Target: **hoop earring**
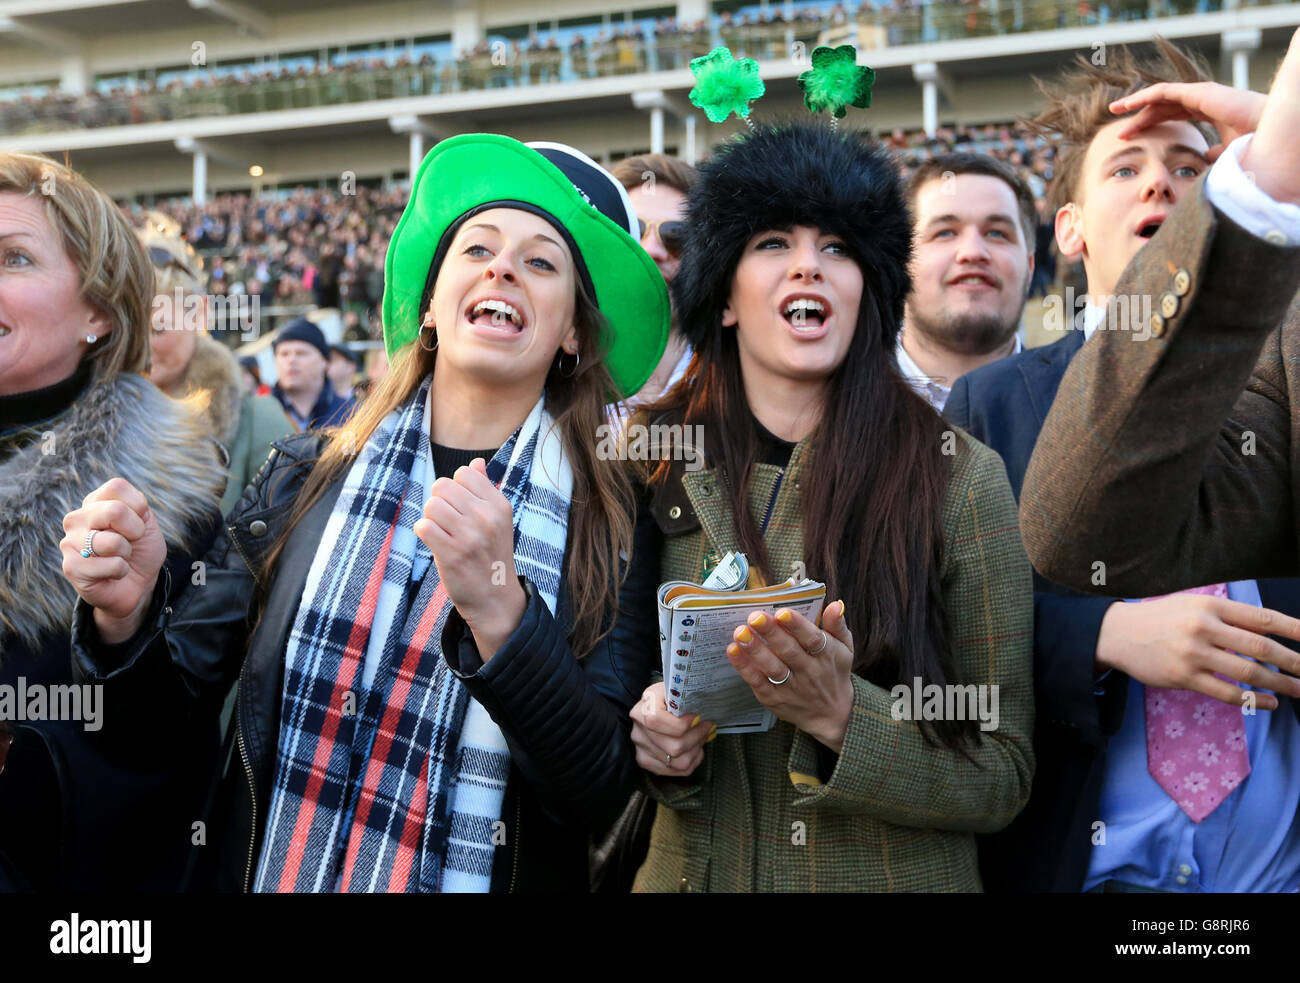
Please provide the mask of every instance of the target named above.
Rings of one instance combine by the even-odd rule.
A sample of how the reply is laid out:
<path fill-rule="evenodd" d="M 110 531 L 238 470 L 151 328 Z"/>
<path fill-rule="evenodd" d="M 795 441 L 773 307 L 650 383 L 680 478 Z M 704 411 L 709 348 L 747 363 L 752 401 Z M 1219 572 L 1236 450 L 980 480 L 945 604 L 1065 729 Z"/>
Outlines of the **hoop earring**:
<path fill-rule="evenodd" d="M 580 362 L 580 352 L 574 353 L 575 359 L 574 369 L 568 374 L 563 373 L 562 368 L 562 361 L 565 353 L 561 354 L 557 360 L 557 367 L 559 374 L 562 378 L 571 378 L 577 373 Z"/>
<path fill-rule="evenodd" d="M 434 343 L 431 347 L 424 344 L 424 339 L 425 333 L 422 329 L 417 335 L 417 342 L 420 348 L 428 352 L 432 352 L 436 350 L 438 345 L 436 330 L 428 332 L 435 338 Z M 433 325 L 426 325 L 432 328 Z"/>

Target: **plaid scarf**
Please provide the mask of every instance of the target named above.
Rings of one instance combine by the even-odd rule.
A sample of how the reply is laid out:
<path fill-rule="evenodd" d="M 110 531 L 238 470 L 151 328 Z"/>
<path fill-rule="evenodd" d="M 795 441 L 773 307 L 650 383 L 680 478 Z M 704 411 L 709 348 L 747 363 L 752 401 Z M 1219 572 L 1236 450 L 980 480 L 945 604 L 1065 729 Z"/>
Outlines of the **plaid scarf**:
<path fill-rule="evenodd" d="M 350 469 L 314 559 L 287 644 L 276 776 L 255 887 L 256 891 L 488 891 L 510 758 L 501 730 L 448 669 L 441 650 L 441 633 L 452 606 L 427 546 L 412 532 L 434 479 L 428 432 L 429 379 L 410 399 L 383 420 Z M 543 397 L 488 464 L 488 475 L 510 501 L 514 516 L 515 562 L 554 614 L 565 547 L 572 474 Z"/>

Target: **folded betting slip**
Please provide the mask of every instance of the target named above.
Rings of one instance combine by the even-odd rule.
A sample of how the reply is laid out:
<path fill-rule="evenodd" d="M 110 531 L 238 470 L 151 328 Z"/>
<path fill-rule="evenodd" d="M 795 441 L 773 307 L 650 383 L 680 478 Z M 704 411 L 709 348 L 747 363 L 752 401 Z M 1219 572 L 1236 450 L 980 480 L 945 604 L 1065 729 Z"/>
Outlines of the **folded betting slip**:
<path fill-rule="evenodd" d="M 683 581 L 667 581 L 658 589 L 658 608 L 661 636 L 661 652 L 667 707 L 675 716 L 696 715 L 717 724 L 719 733 L 763 732 L 771 728 L 777 718 L 760 704 L 752 690 L 728 660 L 726 650 L 734 636 L 734 630 L 758 610 L 773 616 L 776 610 L 788 607 L 816 624 L 825 600 L 825 584 L 816 581 L 791 579 L 782 584 L 745 589 L 750 568 L 744 554 L 728 553 L 702 585 Z"/>

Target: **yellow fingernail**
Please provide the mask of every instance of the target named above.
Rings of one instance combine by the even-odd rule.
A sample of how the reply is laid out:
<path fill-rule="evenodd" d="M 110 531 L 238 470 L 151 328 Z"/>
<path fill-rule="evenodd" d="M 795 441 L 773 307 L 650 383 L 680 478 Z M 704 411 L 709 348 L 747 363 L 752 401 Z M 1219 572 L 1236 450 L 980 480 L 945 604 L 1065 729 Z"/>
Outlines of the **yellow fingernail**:
<path fill-rule="evenodd" d="M 690 726 L 693 728 L 700 723 L 701 719 L 700 715 L 696 715 L 693 720 Z"/>
<path fill-rule="evenodd" d="M 735 643 L 728 644 L 727 651 L 728 658 L 735 659 L 739 658 L 740 651 L 738 647 Z"/>
<path fill-rule="evenodd" d="M 753 636 L 747 627 L 741 627 L 738 631 L 736 636 L 741 643 L 748 644 L 753 641 Z"/>
<path fill-rule="evenodd" d="M 793 621 L 793 613 L 788 610 L 783 610 L 777 613 L 776 618 L 778 621 L 785 625 L 790 625 Z"/>
<path fill-rule="evenodd" d="M 715 739 L 718 734 L 718 730 L 716 725 L 714 725 L 711 730 L 709 734 L 706 738 L 703 743 L 706 744 Z"/>
<path fill-rule="evenodd" d="M 767 621 L 767 617 L 763 612 L 758 612 L 751 618 L 751 624 L 760 629 L 766 627 Z"/>

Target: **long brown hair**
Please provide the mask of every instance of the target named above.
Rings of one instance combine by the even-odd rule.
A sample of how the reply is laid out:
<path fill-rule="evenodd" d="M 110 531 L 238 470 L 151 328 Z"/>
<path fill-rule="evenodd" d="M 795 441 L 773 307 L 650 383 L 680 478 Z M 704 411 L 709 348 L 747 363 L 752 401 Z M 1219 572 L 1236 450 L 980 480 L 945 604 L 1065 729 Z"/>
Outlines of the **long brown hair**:
<path fill-rule="evenodd" d="M 897 336 L 881 327 L 889 312 L 879 305 L 866 275 L 853 341 L 843 362 L 828 379 L 820 419 L 812 431 L 803 467 L 803 553 L 809 576 L 826 582 L 829 599 L 842 598 L 855 642 L 854 672 L 886 688 L 898 683 L 953 684 L 961 682 L 949 636 L 941 581 L 942 511 L 952 458 L 943 453 L 946 427 L 939 416 L 900 378 L 883 338 Z M 704 426 L 707 460 L 720 471 L 742 550 L 770 583 L 774 579 L 761 530 L 748 506 L 747 487 L 759 452 L 759 433 L 745 395 L 735 329 L 715 327 L 696 351 L 685 377 L 648 412 Z M 926 724 L 942 742 L 955 748 L 967 737 L 980 740 L 976 721 L 938 721 Z M 663 459 L 650 478 L 652 484 L 668 480 L 671 456 Z"/>
<path fill-rule="evenodd" d="M 617 607 L 617 586 L 627 574 L 621 569 L 620 552 L 631 561 L 635 499 L 629 475 L 619 462 L 598 457 L 596 433 L 607 420 L 605 405 L 615 386 L 602 356 L 603 316 L 579 283 L 576 292 L 575 317 L 579 347 L 579 365 L 571 375 L 553 365 L 545 382 L 546 407 L 559 429 L 574 480 L 567 534 L 566 580 L 573 616 L 571 643 L 577 656 L 586 655 L 613 626 Z M 394 356 L 389 372 L 345 425 L 327 431 L 329 441 L 298 496 L 285 532 L 268 556 L 262 581 L 267 584 L 284 545 L 295 526 L 335 481 L 341 479 L 384 417 L 408 400 L 434 368 L 438 350 L 427 351 L 418 344 L 408 345 Z"/>

